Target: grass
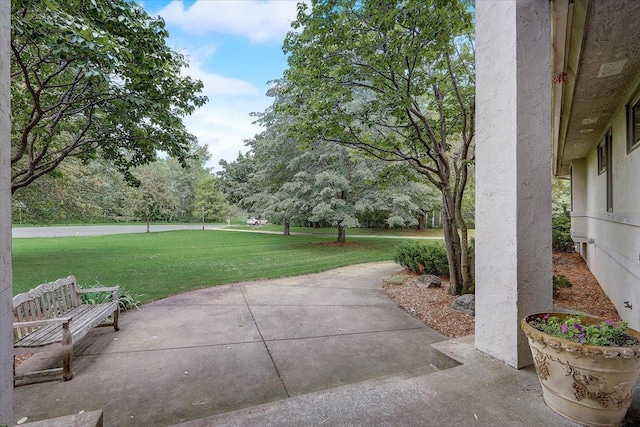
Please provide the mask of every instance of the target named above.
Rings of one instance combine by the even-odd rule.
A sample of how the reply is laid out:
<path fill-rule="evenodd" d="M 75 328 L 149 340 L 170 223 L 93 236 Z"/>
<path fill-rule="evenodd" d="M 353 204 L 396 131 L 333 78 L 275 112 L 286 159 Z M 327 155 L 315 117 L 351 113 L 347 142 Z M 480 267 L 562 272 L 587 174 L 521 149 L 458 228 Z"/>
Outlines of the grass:
<path fill-rule="evenodd" d="M 195 289 L 228 283 L 311 273 L 352 264 L 393 259 L 393 249 L 400 241 L 396 239 L 361 238 L 344 246 L 333 245 L 334 236 L 285 236 L 271 234 L 187 230 L 161 233 L 31 239 L 13 239 L 13 268 L 14 294 L 26 291 L 40 284 L 73 274 L 81 285 L 89 286 L 98 281 L 105 286 L 120 285 L 144 302 Z"/>

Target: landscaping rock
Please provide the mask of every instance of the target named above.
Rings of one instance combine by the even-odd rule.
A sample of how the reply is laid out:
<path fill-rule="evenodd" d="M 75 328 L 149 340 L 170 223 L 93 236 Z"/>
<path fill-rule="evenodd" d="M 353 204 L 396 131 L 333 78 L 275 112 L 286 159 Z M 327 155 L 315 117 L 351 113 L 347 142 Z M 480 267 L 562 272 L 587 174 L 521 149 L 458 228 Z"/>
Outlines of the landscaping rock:
<path fill-rule="evenodd" d="M 411 283 L 416 286 L 422 288 L 437 288 L 441 287 L 442 282 L 440 278 L 436 276 L 430 275 L 423 275 L 413 278 Z"/>
<path fill-rule="evenodd" d="M 455 299 L 451 306 L 454 309 L 462 312 L 471 316 L 475 316 L 475 294 L 465 294 Z"/>

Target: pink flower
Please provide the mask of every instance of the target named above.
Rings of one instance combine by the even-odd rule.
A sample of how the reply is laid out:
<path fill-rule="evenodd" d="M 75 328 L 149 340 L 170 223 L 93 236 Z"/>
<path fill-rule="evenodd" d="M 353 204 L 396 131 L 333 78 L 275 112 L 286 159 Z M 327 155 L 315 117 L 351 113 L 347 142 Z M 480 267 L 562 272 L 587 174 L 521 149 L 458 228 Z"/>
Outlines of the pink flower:
<path fill-rule="evenodd" d="M 610 326 L 614 326 L 615 324 L 615 322 L 611 320 L 607 320 L 604 322 Z"/>
<path fill-rule="evenodd" d="M 544 319 L 545 321 L 549 319 L 550 317 L 550 313 L 548 313 L 543 317 L 543 321 Z"/>
<path fill-rule="evenodd" d="M 563 334 L 567 332 L 568 326 L 564 322 L 561 326 L 561 331 Z"/>

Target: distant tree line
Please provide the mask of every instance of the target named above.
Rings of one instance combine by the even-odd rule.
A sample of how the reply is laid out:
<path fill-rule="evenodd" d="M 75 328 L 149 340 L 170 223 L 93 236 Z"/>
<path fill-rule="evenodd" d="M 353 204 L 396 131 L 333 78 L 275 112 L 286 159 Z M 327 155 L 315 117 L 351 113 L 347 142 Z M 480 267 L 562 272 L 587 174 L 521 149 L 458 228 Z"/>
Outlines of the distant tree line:
<path fill-rule="evenodd" d="M 209 156 L 205 148 L 193 144 L 184 167 L 177 159 L 166 157 L 130 170 L 133 185 L 124 179 L 122 173 L 105 161 L 97 160 L 85 163 L 72 159 L 65 162 L 52 172 L 14 193 L 12 206 L 14 223 L 46 224 L 76 222 L 86 223 L 132 221 L 176 221 L 189 222 L 198 221 L 217 222 L 224 221 L 233 211 L 220 188 L 219 181 L 206 166 Z"/>

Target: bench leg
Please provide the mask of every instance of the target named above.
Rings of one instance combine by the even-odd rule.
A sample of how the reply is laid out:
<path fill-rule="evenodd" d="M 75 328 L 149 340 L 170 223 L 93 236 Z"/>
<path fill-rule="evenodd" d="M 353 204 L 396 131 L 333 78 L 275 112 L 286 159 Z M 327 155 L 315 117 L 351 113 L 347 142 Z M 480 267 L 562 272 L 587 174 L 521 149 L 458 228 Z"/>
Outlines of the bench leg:
<path fill-rule="evenodd" d="M 118 323 L 119 319 L 119 309 L 117 309 L 114 313 L 113 318 L 113 322 L 115 332 L 120 330 Z"/>
<path fill-rule="evenodd" d="M 73 353 L 72 336 L 68 328 L 68 323 L 63 324 L 62 348 L 63 368 L 63 377 L 64 381 L 72 380 L 73 376 L 71 365 Z"/>

